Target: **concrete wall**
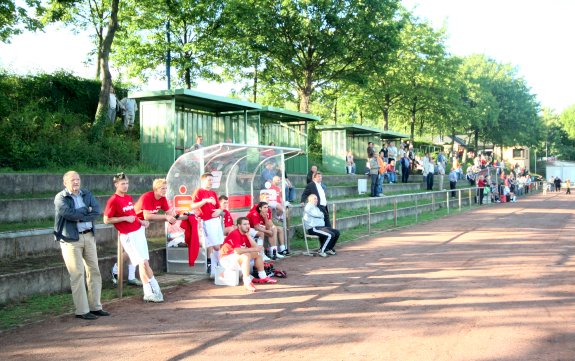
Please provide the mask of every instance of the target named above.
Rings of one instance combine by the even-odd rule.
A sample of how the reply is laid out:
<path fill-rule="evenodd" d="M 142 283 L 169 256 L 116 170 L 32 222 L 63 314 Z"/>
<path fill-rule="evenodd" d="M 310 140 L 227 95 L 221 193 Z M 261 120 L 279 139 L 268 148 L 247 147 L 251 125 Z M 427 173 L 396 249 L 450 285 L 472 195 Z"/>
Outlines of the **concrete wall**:
<path fill-rule="evenodd" d="M 31 174 L 9 173 L 0 174 L 0 182 L 3 186 L 0 190 L 0 195 L 12 194 L 34 194 L 52 192 L 55 194 L 59 191 L 63 189 L 63 174 Z M 80 174 L 82 182 L 82 187 L 94 192 L 96 191 L 113 193 L 114 189 L 112 181 L 113 175 L 107 174 Z M 130 182 L 130 190 L 133 192 L 137 191 L 141 192 L 151 190 L 153 180 L 157 178 L 165 178 L 165 175 L 160 174 L 156 175 L 128 174 Z"/>
<path fill-rule="evenodd" d="M 70 286 L 69 275 L 64 264 L 59 266 L 0 276 L 0 304 L 16 300 L 33 295 L 70 291 Z M 152 268 L 156 271 L 164 272 L 166 263 L 165 254 L 165 249 L 150 251 L 150 263 Z M 116 261 L 116 257 L 106 257 L 99 260 L 99 265 L 103 284 L 111 282 L 111 275 L 110 271 L 113 265 Z M 123 279 L 127 279 L 127 269 L 126 274 Z"/>
<path fill-rule="evenodd" d="M 29 230 L 13 232 L 4 232 L 0 233 L 0 259 L 5 258 L 18 258 L 59 253 L 60 249 L 59 243 L 54 241 L 53 231 L 50 229 L 39 229 L 35 230 Z M 101 224 L 96 226 L 97 230 L 96 235 L 96 240 L 98 244 L 116 244 L 117 240 L 117 232 L 113 225 Z M 150 226 L 146 231 L 147 237 L 161 237 L 165 235 L 164 223 L 152 222 Z"/>

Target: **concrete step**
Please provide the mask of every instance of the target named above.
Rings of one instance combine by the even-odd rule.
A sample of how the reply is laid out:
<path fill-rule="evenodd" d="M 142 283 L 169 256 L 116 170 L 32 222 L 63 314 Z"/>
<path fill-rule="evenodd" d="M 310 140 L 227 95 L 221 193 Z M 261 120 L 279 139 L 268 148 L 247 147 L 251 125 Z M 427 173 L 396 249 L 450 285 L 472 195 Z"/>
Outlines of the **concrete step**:
<path fill-rule="evenodd" d="M 32 194 L 55 193 L 63 189 L 63 174 L 9 173 L 0 173 L 0 184 L 4 184 L 0 191 L 0 196 L 5 195 Z M 113 193 L 114 189 L 112 181 L 113 175 L 109 174 L 81 174 L 82 186 L 83 187 L 93 192 L 108 192 Z M 153 180 L 157 178 L 164 178 L 166 175 L 156 174 L 129 174 L 130 188 L 131 192 L 142 192 L 151 189 Z"/>
<path fill-rule="evenodd" d="M 23 222 L 41 219 L 49 219 L 54 217 L 54 199 L 56 192 L 55 191 L 54 196 L 47 198 L 0 199 L 0 222 Z M 102 196 L 95 196 L 101 207 L 103 212 L 107 201 L 114 192 L 110 191 L 110 195 Z M 141 195 L 141 193 L 130 193 L 135 202 Z"/>
<path fill-rule="evenodd" d="M 11 258 L 20 258 L 60 253 L 60 248 L 59 243 L 54 240 L 53 229 L 37 229 L 35 230 L 29 230 L 10 232 L 0 232 L 0 259 Z M 117 243 L 117 232 L 113 225 L 99 224 L 96 227 L 96 240 L 98 244 L 105 245 L 113 245 Z M 146 236 L 152 238 L 165 236 L 165 227 L 163 223 L 156 222 L 152 222 L 150 226 L 146 231 Z"/>
<path fill-rule="evenodd" d="M 0 275 L 0 304 L 18 300 L 32 295 L 59 292 L 66 292 L 70 291 L 70 282 L 68 272 L 62 259 L 61 265 L 56 266 L 8 274 Z M 166 249 L 150 250 L 150 265 L 155 272 L 165 272 L 166 256 Z M 102 277 L 102 284 L 111 283 L 111 271 L 112 267 L 116 261 L 116 256 L 99 257 L 99 266 Z M 124 279 L 127 280 L 127 267 L 123 267 L 126 269 Z"/>

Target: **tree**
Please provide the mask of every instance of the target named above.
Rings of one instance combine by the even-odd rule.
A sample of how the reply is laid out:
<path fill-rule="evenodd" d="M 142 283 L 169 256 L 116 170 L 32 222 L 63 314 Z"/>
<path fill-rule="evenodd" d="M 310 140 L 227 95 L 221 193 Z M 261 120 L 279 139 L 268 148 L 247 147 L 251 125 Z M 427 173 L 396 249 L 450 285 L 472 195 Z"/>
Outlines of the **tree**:
<path fill-rule="evenodd" d="M 218 36 L 216 31 L 221 25 L 220 18 L 225 1 L 221 0 L 168 0 L 164 1 L 148 0 L 129 2 L 129 10 L 127 9 L 122 22 L 122 29 L 119 37 L 117 50 L 114 55 L 114 59 L 128 70 L 128 75 L 145 80 L 153 74 L 165 79 L 165 68 L 166 54 L 170 52 L 171 62 L 177 73 L 176 83 L 185 85 L 186 89 L 195 85 L 198 78 L 219 80 L 218 74 L 214 71 L 215 57 L 226 40 Z"/>
<path fill-rule="evenodd" d="M 88 0 L 88 3 L 77 0 L 50 0 L 44 21 L 49 22 L 60 21 L 67 24 L 75 24 L 86 27 L 94 26 L 95 30 L 96 48 L 98 63 L 98 68 L 97 72 L 101 81 L 101 89 L 95 119 L 97 123 L 105 124 L 108 119 L 108 109 L 110 92 L 112 85 L 112 80 L 109 63 L 110 54 L 118 26 L 119 0 Z M 105 34 L 103 30 L 105 22 L 107 22 Z"/>
<path fill-rule="evenodd" d="M 269 0 L 231 0 L 226 7 L 227 14 L 235 14 L 236 22 L 226 22 L 227 27 L 242 24 L 242 30 L 231 41 L 237 42 L 240 46 L 250 49 L 249 55 L 263 54 L 259 78 L 271 84 L 278 82 L 288 84 L 298 94 L 300 111 L 308 113 L 314 92 L 338 81 L 358 81 L 372 65 L 385 66 L 389 54 L 395 51 L 398 45 L 397 38 L 401 23 L 396 16 L 399 4 L 397 0 L 377 0 L 336 2 L 319 0 L 302 1 L 290 0 L 281 1 Z M 266 24 L 265 32 L 261 32 L 261 24 Z"/>
<path fill-rule="evenodd" d="M 43 28 L 41 21 L 34 15 L 29 14 L 35 10 L 40 16 L 42 14 L 43 8 L 40 0 L 25 0 L 26 7 L 20 6 L 16 4 L 17 0 L 4 0 L 0 2 L 0 42 L 8 43 L 12 36 L 20 34 L 24 29 L 33 31 L 38 30 Z"/>

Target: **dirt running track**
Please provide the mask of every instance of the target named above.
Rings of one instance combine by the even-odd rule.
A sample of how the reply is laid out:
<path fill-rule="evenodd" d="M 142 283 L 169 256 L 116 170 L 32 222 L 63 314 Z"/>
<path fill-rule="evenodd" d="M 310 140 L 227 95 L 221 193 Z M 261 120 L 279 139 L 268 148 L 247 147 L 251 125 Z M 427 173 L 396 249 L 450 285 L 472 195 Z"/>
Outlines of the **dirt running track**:
<path fill-rule="evenodd" d="M 146 304 L 134 299 L 106 305 L 112 316 L 94 321 L 84 321 L 65 316 L 43 323 L 0 334 L 0 360 L 298 360 L 397 360 L 401 361 L 452 360 L 564 360 L 575 361 L 575 266 L 574 219 L 575 197 L 559 194 L 531 196 L 519 202 L 488 206 L 467 213 L 357 241 L 339 248 L 339 255 L 325 259 L 299 256 L 282 261 L 290 276 L 276 285 L 262 286 L 257 294 L 246 294 L 241 287 L 215 287 L 206 280 L 169 290 L 164 304 Z"/>

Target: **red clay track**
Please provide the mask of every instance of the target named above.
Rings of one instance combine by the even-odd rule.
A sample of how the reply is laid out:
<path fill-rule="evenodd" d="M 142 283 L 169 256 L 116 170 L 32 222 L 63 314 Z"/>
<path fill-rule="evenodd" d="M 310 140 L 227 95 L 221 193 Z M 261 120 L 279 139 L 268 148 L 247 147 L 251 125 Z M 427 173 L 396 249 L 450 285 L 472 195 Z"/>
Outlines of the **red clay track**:
<path fill-rule="evenodd" d="M 167 291 L 164 304 L 144 304 L 135 298 L 106 306 L 113 316 L 85 322 L 67 316 L 0 335 L 0 359 L 5 360 L 267 360 L 414 360 L 502 360 L 575 360 L 575 254 L 573 213 L 575 198 L 561 194 L 523 198 L 520 202 L 485 206 L 473 211 L 351 243 L 339 248 L 339 255 L 325 259 L 297 256 L 282 261 L 281 267 L 288 271 L 288 278 L 275 285 L 261 285 L 258 294 L 246 294 L 241 287 L 216 287 L 205 280 Z"/>

